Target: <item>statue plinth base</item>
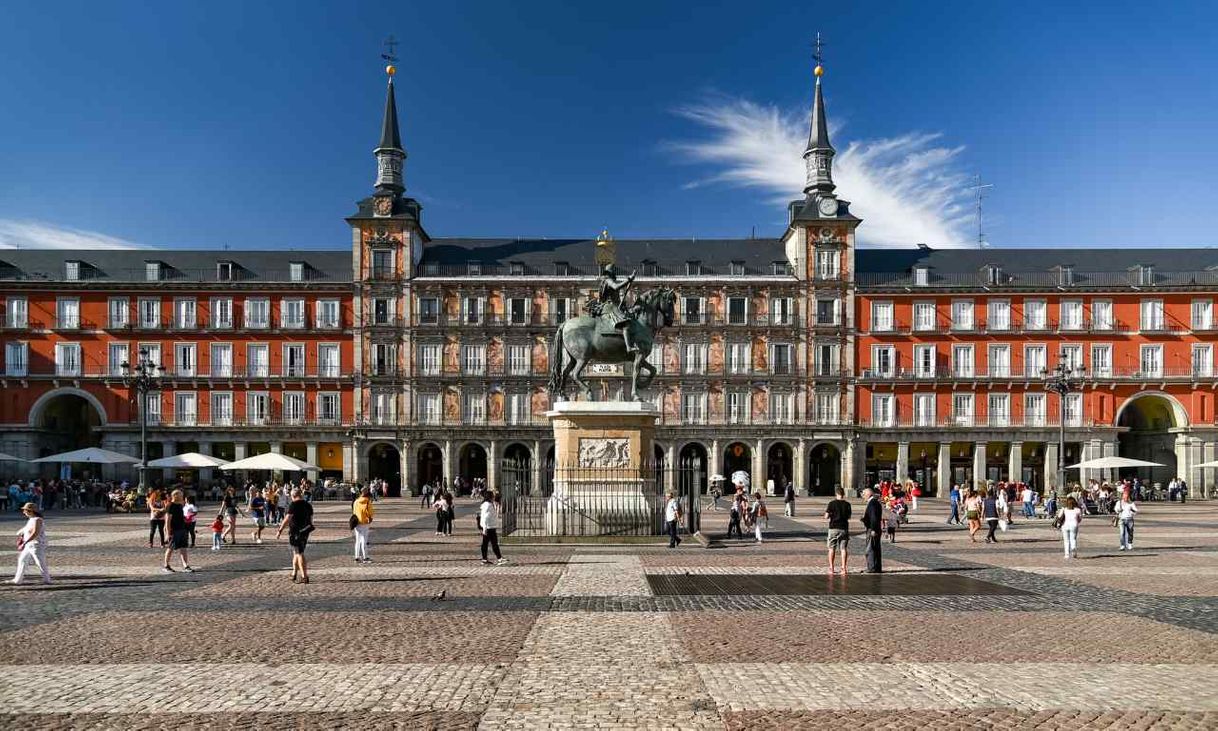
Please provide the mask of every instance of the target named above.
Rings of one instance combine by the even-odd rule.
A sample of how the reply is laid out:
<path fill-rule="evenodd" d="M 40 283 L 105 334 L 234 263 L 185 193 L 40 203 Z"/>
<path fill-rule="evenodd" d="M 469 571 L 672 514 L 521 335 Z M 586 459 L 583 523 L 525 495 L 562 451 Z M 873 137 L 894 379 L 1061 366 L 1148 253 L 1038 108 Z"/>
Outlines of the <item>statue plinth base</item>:
<path fill-rule="evenodd" d="M 653 438 L 659 411 L 652 403 L 619 401 L 599 402 L 558 402 L 547 415 L 551 422 L 555 440 L 555 454 L 553 492 L 547 507 L 546 532 L 550 535 L 649 535 L 659 531 L 655 516 L 655 503 L 663 497 L 656 483 L 658 476 L 654 466 Z"/>

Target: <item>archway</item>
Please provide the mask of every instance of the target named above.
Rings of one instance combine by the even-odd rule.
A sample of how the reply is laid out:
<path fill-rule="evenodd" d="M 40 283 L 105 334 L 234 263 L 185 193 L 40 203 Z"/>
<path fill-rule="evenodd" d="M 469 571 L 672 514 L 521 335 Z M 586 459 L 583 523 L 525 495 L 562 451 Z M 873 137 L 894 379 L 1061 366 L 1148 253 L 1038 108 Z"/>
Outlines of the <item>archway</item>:
<path fill-rule="evenodd" d="M 368 475 L 370 479 L 383 479 L 388 485 L 389 496 L 399 496 L 401 492 L 401 461 L 399 449 L 393 444 L 383 442 L 373 445 L 368 451 Z"/>
<path fill-rule="evenodd" d="M 443 454 L 441 448 L 433 443 L 427 443 L 420 447 L 417 454 L 417 468 L 416 473 L 420 490 L 423 485 L 431 485 L 433 489 L 443 485 Z"/>
<path fill-rule="evenodd" d="M 826 443 L 813 447 L 810 454 L 809 467 L 809 488 L 813 495 L 832 495 L 836 487 L 840 485 L 841 465 L 841 453 L 836 445 Z"/>
<path fill-rule="evenodd" d="M 1174 430 L 1188 426 L 1186 413 L 1179 403 L 1165 394 L 1149 393 L 1134 397 L 1123 404 L 1117 415 L 1116 426 L 1125 430 L 1118 435 L 1120 456 L 1160 463 L 1164 467 L 1144 468 L 1122 468 L 1119 475 L 1123 478 L 1137 476 L 1150 483 L 1160 482 L 1165 486 L 1177 473 L 1178 467 L 1174 448 L 1176 436 Z"/>
<path fill-rule="evenodd" d="M 531 495 L 533 485 L 532 458 L 531 450 L 525 445 L 520 443 L 514 443 L 508 445 L 504 451 L 500 478 L 501 483 L 500 490 L 506 494 L 508 489 L 512 490 L 516 494 Z"/>
<path fill-rule="evenodd" d="M 704 446 L 694 441 L 683 446 L 679 452 L 677 465 L 679 481 L 682 492 L 688 492 L 689 485 L 695 485 L 700 493 L 707 493 L 710 475 L 708 475 L 709 465 L 708 453 Z M 726 491 L 728 487 L 724 483 L 720 488 Z"/>
<path fill-rule="evenodd" d="M 666 482 L 666 470 L 672 468 L 667 463 L 667 458 L 665 450 L 663 446 L 657 443 L 653 445 L 652 468 L 654 483 L 657 490 L 663 490 Z"/>
<path fill-rule="evenodd" d="M 791 447 L 787 443 L 779 442 L 770 446 L 767 452 L 767 466 L 766 471 L 768 488 L 769 481 L 773 482 L 774 494 L 784 494 L 787 482 L 793 479 L 793 455 Z"/>
<path fill-rule="evenodd" d="M 470 442 L 462 446 L 458 454 L 458 470 L 457 475 L 461 480 L 461 491 L 468 492 L 474 480 L 478 480 L 484 482 L 488 476 L 488 456 L 485 448 L 479 444 Z"/>
<path fill-rule="evenodd" d="M 40 430 L 38 449 L 39 457 L 87 447 L 101 447 L 101 427 L 105 422 L 104 411 L 96 399 L 86 392 L 75 389 L 62 389 L 45 395 L 37 401 L 31 409 L 31 425 Z"/>
<path fill-rule="evenodd" d="M 752 454 L 750 448 L 742 442 L 733 442 L 725 448 L 723 456 L 723 474 L 730 481 L 732 474 L 739 470 L 750 474 L 752 490 L 764 489 L 764 485 L 756 485 L 758 476 L 752 474 Z"/>

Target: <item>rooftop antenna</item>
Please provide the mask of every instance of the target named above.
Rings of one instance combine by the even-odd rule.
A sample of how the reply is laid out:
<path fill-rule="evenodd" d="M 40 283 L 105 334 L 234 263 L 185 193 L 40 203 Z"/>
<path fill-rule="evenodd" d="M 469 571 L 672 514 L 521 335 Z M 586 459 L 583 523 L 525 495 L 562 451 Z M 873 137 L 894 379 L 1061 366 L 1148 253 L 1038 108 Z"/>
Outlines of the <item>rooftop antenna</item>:
<path fill-rule="evenodd" d="M 983 184 L 980 174 L 974 176 L 975 183 L 970 189 L 974 191 L 975 195 L 975 217 L 977 228 L 977 244 L 979 249 L 988 247 L 988 242 L 985 237 L 984 224 L 983 203 L 987 190 L 994 188 L 993 184 Z"/>
<path fill-rule="evenodd" d="M 381 58 L 391 64 L 395 64 L 399 59 L 395 54 L 396 50 L 396 46 L 400 44 L 392 34 L 386 38 L 383 44 L 386 48 L 386 52 L 381 54 Z"/>
<path fill-rule="evenodd" d="M 823 67 L 823 62 L 822 43 L 821 34 L 817 32 L 815 44 L 815 50 L 813 54 L 813 57 L 816 62 L 816 67 Z"/>

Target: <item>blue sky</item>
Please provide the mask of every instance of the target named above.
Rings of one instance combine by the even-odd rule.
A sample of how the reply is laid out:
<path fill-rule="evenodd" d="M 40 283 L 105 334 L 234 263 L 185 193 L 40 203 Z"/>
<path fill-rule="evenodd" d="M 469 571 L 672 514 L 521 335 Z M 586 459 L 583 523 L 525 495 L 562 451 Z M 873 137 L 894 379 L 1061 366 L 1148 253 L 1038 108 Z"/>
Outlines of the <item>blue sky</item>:
<path fill-rule="evenodd" d="M 124 4 L 62 2 L 9 4 L 0 31 L 5 67 L 0 83 L 0 245 L 91 243 L 206 248 L 344 248 L 350 241 L 343 218 L 371 188 L 384 85 L 379 43 L 391 32 L 401 40 L 398 87 L 408 191 L 424 203 L 424 225 L 433 236 L 590 236 L 606 225 L 619 237 L 724 237 L 780 234 L 785 200 L 799 194 L 799 144 L 811 95 L 810 42 L 818 30 L 826 37 L 826 97 L 839 155 L 839 191 L 867 219 L 861 232 L 869 243 L 966 243 L 976 237 L 967 187 L 976 173 L 995 186 L 986 202 L 987 236 L 994 245 L 1218 245 L 1213 122 L 1218 112 L 1218 51 L 1209 34 L 1218 24 L 1218 7 L 1211 3 L 1069 3 L 1068 7 L 994 2 L 709 3 L 437 2 Z"/>

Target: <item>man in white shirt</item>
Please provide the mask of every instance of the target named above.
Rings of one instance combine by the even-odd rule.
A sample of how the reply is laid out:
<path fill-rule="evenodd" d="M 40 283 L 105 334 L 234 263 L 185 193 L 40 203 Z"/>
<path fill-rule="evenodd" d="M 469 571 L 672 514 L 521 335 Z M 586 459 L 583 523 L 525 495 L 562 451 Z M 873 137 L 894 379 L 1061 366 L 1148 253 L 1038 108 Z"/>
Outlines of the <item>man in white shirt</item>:
<path fill-rule="evenodd" d="M 1035 518 L 1035 493 L 1029 486 L 1025 484 L 1021 492 L 1021 499 L 1023 506 L 1023 515 L 1027 518 Z"/>
<path fill-rule="evenodd" d="M 682 510 L 679 502 L 671 490 L 667 494 L 667 499 L 665 511 L 665 518 L 667 530 L 670 538 L 669 548 L 675 548 L 680 544 L 681 540 L 678 535 L 679 526 L 682 515 Z"/>
<path fill-rule="evenodd" d="M 1119 501 L 1114 505 L 1114 512 L 1116 513 L 1120 531 L 1120 551 L 1133 550 L 1133 531 L 1134 517 L 1138 510 L 1137 506 L 1131 497 L 1129 493 L 1124 493 Z"/>

